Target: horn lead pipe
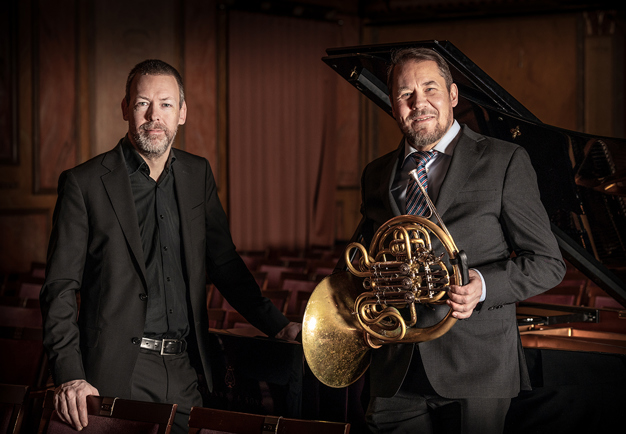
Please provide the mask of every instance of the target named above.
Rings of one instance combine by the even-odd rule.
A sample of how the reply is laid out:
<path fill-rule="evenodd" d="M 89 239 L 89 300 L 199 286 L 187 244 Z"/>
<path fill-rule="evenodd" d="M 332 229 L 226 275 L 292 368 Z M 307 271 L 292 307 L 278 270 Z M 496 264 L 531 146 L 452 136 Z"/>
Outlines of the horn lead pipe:
<path fill-rule="evenodd" d="M 413 170 L 409 172 L 409 176 L 411 176 L 417 184 L 422 193 L 426 199 L 428 206 L 432 213 L 436 218 L 440 226 L 444 231 L 448 237 L 452 238 L 436 208 L 433 203 L 426 190 L 420 181 L 418 176 L 417 169 L 413 169 Z"/>

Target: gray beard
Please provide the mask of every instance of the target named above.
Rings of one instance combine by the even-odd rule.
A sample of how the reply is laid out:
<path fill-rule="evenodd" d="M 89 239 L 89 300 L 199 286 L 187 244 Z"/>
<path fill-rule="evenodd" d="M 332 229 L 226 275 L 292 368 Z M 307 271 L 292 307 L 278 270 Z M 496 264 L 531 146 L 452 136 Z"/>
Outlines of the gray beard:
<path fill-rule="evenodd" d="M 156 159 L 162 156 L 164 153 L 168 151 L 173 142 L 177 132 L 177 129 L 173 132 L 168 129 L 165 125 L 157 123 L 148 123 L 143 125 L 131 134 L 138 148 L 138 151 L 144 156 L 149 159 Z M 161 139 L 152 139 L 144 130 L 153 129 L 156 127 L 164 131 L 166 136 Z"/>
<path fill-rule="evenodd" d="M 400 128 L 405 138 L 409 143 L 412 146 L 416 149 L 421 149 L 438 142 L 445 134 L 449 128 L 451 124 L 447 125 L 445 129 L 438 123 L 434 131 L 427 133 L 423 133 L 412 128 L 410 124 L 401 124 L 398 122 Z M 416 112 L 407 119 L 408 122 L 414 120 L 418 117 L 423 116 L 430 113 L 420 112 Z"/>

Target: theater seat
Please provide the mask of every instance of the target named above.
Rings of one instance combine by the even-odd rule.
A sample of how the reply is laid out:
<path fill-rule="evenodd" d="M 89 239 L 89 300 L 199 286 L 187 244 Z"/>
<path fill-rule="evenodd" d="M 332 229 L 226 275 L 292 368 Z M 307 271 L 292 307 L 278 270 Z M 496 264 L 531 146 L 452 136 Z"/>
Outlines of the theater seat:
<path fill-rule="evenodd" d="M 298 419 L 284 418 L 280 418 L 276 431 L 276 434 L 348 434 L 350 430 L 350 424 L 346 423 L 319 421 L 304 420 Z"/>
<path fill-rule="evenodd" d="M 209 408 L 197 407 L 192 407 L 189 419 L 189 434 L 268 434 L 276 432 L 276 424 L 279 417 L 228 411 Z"/>
<path fill-rule="evenodd" d="M 219 329 L 223 328 L 223 326 L 226 314 L 226 310 L 221 308 L 211 308 L 207 309 L 209 321 L 209 328 L 214 329 Z"/>
<path fill-rule="evenodd" d="M 36 388 L 45 386 L 47 378 L 47 359 L 45 355 L 42 343 L 42 328 L 15 327 L 0 326 L 0 383 L 15 384 L 25 384 Z"/>
<path fill-rule="evenodd" d="M 293 434 L 348 434 L 350 429 L 350 423 L 345 423 L 305 420 L 228 411 L 209 408 L 193 407 L 190 412 L 189 425 L 189 434 Z"/>
<path fill-rule="evenodd" d="M 19 433 L 21 428 L 25 412 L 26 402 L 29 390 L 29 386 L 0 384 L 0 433 L 15 434 Z"/>
<path fill-rule="evenodd" d="M 86 434 L 169 434 L 171 429 L 178 404 L 163 404 L 129 400 L 109 397 L 87 396 L 88 415 L 88 425 L 80 432 Z M 72 427 L 61 421 L 53 406 L 54 391 L 49 390 L 46 395 L 43 413 L 38 433 L 45 434 L 74 434 L 77 432 Z"/>

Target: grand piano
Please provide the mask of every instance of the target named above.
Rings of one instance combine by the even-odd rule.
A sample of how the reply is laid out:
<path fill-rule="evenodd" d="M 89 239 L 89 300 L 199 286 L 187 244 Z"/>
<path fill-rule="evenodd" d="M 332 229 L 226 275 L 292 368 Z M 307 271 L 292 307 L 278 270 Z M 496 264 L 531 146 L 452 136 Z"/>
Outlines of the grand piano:
<path fill-rule="evenodd" d="M 328 49 L 323 61 L 353 86 L 391 116 L 391 110 L 386 83 L 386 68 L 392 50 L 418 46 L 433 49 L 447 60 L 460 95 L 454 118 L 481 133 L 521 145 L 528 151 L 537 175 L 541 198 L 550 218 L 552 229 L 569 269 L 564 285 L 518 305 L 518 323 L 533 386 L 533 392 L 523 393 L 513 401 L 507 423 L 507 433 L 548 432 L 600 432 L 623 424 L 622 412 L 626 406 L 626 257 L 626 140 L 578 133 L 544 124 L 449 41 L 423 41 L 416 42 Z M 595 301 L 603 297 L 611 298 L 607 308 L 601 308 Z"/>

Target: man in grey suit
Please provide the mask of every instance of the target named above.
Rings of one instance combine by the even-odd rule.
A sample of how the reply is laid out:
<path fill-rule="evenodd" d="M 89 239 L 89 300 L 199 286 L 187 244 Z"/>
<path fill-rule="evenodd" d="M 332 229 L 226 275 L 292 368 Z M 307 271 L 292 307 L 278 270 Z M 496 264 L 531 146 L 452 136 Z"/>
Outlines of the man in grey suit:
<path fill-rule="evenodd" d="M 364 170 L 362 180 L 362 235 L 368 245 L 376 230 L 390 218 L 406 213 L 408 174 L 416 165 L 411 155 L 417 151 L 431 151 L 426 168 L 429 194 L 457 246 L 468 255 L 470 282 L 464 286 L 451 285 L 448 303 L 434 308 L 420 306 L 420 321 L 433 324 L 451 308 L 454 317 L 460 320 L 442 337 L 424 343 L 388 345 L 373 351 L 370 370 L 371 398 L 367 414 L 368 423 L 375 432 L 386 433 L 449 432 L 450 427 L 440 423 L 437 415 L 455 409 L 462 433 L 498 433 L 502 431 L 511 398 L 530 385 L 516 322 L 514 303 L 540 293 L 558 284 L 564 276 L 565 268 L 545 210 L 540 200 L 535 174 L 526 151 L 519 146 L 478 134 L 453 119 L 453 108 L 458 104 L 458 91 L 445 60 L 431 49 L 403 49 L 392 55 L 388 84 L 393 115 L 405 136 L 398 149 L 370 163 Z"/>
<path fill-rule="evenodd" d="M 272 337 L 294 339 L 300 328 L 299 324 L 289 322 L 267 298 L 263 297 L 255 280 L 235 250 L 208 160 L 171 147 L 179 125 L 185 124 L 187 111 L 182 80 L 175 68 L 160 60 L 147 60 L 137 65 L 129 74 L 121 113 L 129 125 L 128 133 L 115 148 L 63 173 L 60 178 L 48 253 L 46 277 L 40 296 L 43 316 L 44 340 L 56 389 L 54 405 L 61 418 L 79 430 L 87 425 L 86 396 L 99 394 L 137 400 L 179 404 L 173 432 L 186 432 L 190 407 L 203 405 L 198 388 L 199 378 L 204 378 L 210 391 L 212 384 L 208 347 L 208 320 L 205 289 L 207 275 L 229 302 L 253 324 Z"/>

